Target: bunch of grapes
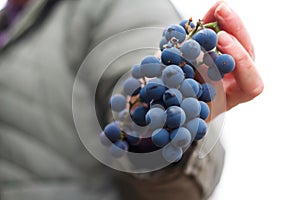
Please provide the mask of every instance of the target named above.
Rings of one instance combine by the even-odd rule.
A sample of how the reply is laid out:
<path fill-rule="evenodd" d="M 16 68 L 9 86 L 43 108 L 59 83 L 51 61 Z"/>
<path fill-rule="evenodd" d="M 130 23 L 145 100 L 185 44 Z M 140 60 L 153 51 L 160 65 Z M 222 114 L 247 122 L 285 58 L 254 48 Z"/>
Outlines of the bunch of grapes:
<path fill-rule="evenodd" d="M 217 22 L 205 24 L 200 20 L 195 25 L 191 19 L 168 26 L 163 32 L 163 36 L 159 45 L 161 52 L 161 58 L 150 55 L 143 58 L 140 63 L 132 66 L 131 71 L 131 76 L 123 82 L 123 94 L 114 94 L 110 99 L 109 103 L 113 112 L 117 116 L 115 121 L 105 126 L 104 130 L 100 135 L 101 142 L 109 148 L 112 155 L 117 158 L 122 157 L 127 152 L 146 153 L 161 149 L 163 158 L 170 163 L 179 161 L 182 157 L 183 153 L 190 145 L 194 141 L 203 139 L 207 132 L 207 121 L 210 115 L 210 109 L 208 102 L 212 101 L 216 95 L 216 90 L 212 84 L 200 82 L 194 79 L 199 73 L 197 68 L 203 64 L 208 67 L 207 72 L 207 76 L 213 81 L 218 81 L 222 79 L 224 75 L 234 70 L 235 64 L 234 59 L 230 55 L 219 52 L 216 46 L 218 41 L 217 32 L 219 31 Z"/>

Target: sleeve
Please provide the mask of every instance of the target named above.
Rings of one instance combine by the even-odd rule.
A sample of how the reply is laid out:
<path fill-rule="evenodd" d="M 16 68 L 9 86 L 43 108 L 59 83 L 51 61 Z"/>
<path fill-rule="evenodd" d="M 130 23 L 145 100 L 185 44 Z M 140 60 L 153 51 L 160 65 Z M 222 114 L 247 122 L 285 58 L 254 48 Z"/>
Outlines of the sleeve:
<path fill-rule="evenodd" d="M 101 125 L 108 123 L 111 117 L 107 106 L 102 106 L 107 104 L 109 98 L 120 78 L 127 73 L 132 65 L 140 61 L 143 56 L 148 55 L 155 52 L 161 38 L 162 29 L 166 26 L 170 24 L 179 22 L 180 16 L 173 6 L 169 1 L 154 0 L 150 1 L 144 0 L 117 0 L 106 2 L 105 9 L 101 8 L 101 12 L 96 12 L 97 8 L 96 0 L 89 3 L 95 3 L 94 9 L 96 14 L 91 15 L 92 21 L 88 33 L 90 40 L 88 44 L 86 44 L 88 55 L 81 55 L 84 62 L 79 68 L 79 72 L 81 72 L 80 68 L 87 65 L 92 66 L 89 70 L 85 70 L 80 79 L 88 85 L 86 87 L 97 88 L 96 97 L 96 108 Z M 195 144 L 186 154 L 181 162 L 152 173 L 138 174 L 131 174 L 125 173 L 119 176 L 119 182 L 123 199 L 171 199 L 175 200 L 184 199 L 207 199 L 213 192 L 220 179 L 224 162 L 224 150 L 219 141 L 207 156 L 201 159 L 198 157 L 196 152 L 201 148 L 201 144 Z"/>

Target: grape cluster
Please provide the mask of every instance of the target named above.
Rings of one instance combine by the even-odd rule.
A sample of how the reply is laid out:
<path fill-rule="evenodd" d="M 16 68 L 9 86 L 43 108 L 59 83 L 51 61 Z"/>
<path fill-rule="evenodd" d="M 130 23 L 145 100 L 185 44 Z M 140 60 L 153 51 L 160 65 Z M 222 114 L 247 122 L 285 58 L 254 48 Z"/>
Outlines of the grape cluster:
<path fill-rule="evenodd" d="M 184 151 L 194 140 L 200 140 L 206 135 L 207 129 L 207 125 L 206 121 L 210 115 L 210 109 L 207 103 L 212 101 L 216 95 L 216 91 L 213 85 L 209 83 L 201 83 L 195 80 L 197 72 L 197 66 L 204 64 L 208 67 L 207 74 L 210 79 L 214 81 L 221 80 L 226 73 L 230 73 L 235 67 L 234 59 L 229 54 L 221 54 L 216 48 L 218 39 L 217 34 L 217 23 L 203 24 L 200 19 L 196 25 L 190 19 L 168 26 L 163 32 L 163 36 L 159 45 L 161 52 L 160 58 L 151 55 L 144 57 L 140 63 L 132 66 L 131 71 L 131 77 L 127 78 L 123 83 L 123 94 L 114 94 L 110 99 L 109 103 L 114 114 L 117 114 L 116 121 L 109 123 L 100 135 L 101 142 L 109 148 L 112 155 L 117 158 L 121 157 L 127 152 L 149 152 L 162 149 L 162 155 L 165 160 L 170 163 L 179 161 L 182 157 Z"/>

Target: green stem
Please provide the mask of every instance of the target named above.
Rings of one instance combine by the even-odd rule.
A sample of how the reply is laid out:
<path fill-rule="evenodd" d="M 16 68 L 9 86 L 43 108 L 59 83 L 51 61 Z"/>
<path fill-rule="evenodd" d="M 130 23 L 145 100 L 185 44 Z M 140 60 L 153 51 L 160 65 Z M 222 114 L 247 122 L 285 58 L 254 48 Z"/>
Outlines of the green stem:
<path fill-rule="evenodd" d="M 213 22 L 205 24 L 204 25 L 205 28 L 214 28 L 216 32 L 216 33 L 220 32 L 220 30 L 219 25 L 217 21 Z"/>
<path fill-rule="evenodd" d="M 194 34 L 199 31 L 199 27 L 201 29 L 202 26 L 203 28 L 202 20 L 199 20 L 196 25 L 196 26 L 189 34 L 186 40 L 187 40 L 191 39 Z"/>

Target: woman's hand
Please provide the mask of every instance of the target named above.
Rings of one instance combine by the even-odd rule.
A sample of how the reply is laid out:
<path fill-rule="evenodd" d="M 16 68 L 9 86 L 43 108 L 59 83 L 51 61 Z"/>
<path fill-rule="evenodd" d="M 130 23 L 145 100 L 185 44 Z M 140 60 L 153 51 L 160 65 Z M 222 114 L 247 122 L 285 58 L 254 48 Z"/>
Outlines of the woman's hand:
<path fill-rule="evenodd" d="M 263 91 L 264 85 L 262 80 L 256 68 L 254 60 L 255 59 L 254 48 L 247 30 L 240 18 L 225 2 L 219 1 L 213 6 L 211 8 L 203 18 L 204 23 L 218 21 L 221 30 L 218 34 L 218 48 L 222 53 L 226 53 L 232 55 L 237 63 L 235 69 L 231 74 L 226 74 L 222 80 L 226 95 L 226 110 L 229 110 L 239 104 L 251 100 L 257 96 Z"/>

